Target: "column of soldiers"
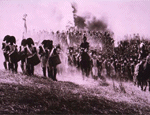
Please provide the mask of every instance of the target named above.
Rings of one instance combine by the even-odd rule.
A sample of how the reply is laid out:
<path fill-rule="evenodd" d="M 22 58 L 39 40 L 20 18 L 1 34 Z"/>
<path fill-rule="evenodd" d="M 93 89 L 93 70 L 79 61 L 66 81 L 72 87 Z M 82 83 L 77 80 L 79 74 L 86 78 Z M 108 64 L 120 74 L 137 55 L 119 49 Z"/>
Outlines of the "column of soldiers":
<path fill-rule="evenodd" d="M 112 78 L 119 78 L 125 80 L 130 80 L 132 81 L 134 79 L 136 72 L 137 65 L 141 62 L 140 61 L 145 59 L 148 55 L 148 51 L 144 48 L 145 46 L 140 47 L 142 48 L 138 48 L 138 44 L 136 43 L 130 46 L 133 47 L 130 52 L 127 52 L 126 49 L 130 50 L 129 43 L 126 43 L 129 45 L 125 47 L 121 44 L 118 48 L 118 53 L 116 50 L 113 55 L 110 56 L 108 55 L 103 54 L 102 51 L 98 51 L 97 49 L 91 49 L 89 43 L 85 40 L 87 40 L 85 36 L 83 38 L 83 42 L 78 48 L 74 47 L 69 47 L 68 50 L 69 50 L 68 57 L 68 64 L 71 66 L 75 66 L 79 69 L 82 70 L 82 58 L 81 54 L 83 54 L 83 52 L 87 52 L 88 55 L 89 53 L 90 58 L 90 62 L 88 65 L 90 65 L 87 76 L 89 76 L 89 72 L 93 77 L 94 78 L 103 78 L 103 76 L 108 76 Z M 87 66 L 88 67 L 85 63 L 85 70 Z M 88 62 L 89 61 L 85 62 L 88 63 Z M 123 48 L 125 49 L 122 49 Z M 84 75 L 84 72 L 83 73 Z"/>
<path fill-rule="evenodd" d="M 130 39 L 122 40 L 119 45 L 120 46 L 114 48 L 110 45 L 112 42 L 112 46 L 114 41 L 110 36 L 109 36 L 98 31 L 74 31 L 70 32 L 64 33 L 58 32 L 56 33 L 58 37 L 61 42 L 63 41 L 66 46 L 71 46 L 67 49 L 69 50 L 68 57 L 68 64 L 72 66 L 76 66 L 78 70 L 82 71 L 83 76 L 87 76 L 92 75 L 95 80 L 95 78 L 97 79 L 98 77 L 103 78 L 103 76 L 109 76 L 113 78 L 114 77 L 122 79 L 130 80 L 139 79 L 138 81 L 141 81 L 139 80 L 144 78 L 141 77 L 144 76 L 148 76 L 144 79 L 146 79 L 149 77 L 147 69 L 148 71 L 148 66 L 144 67 L 147 68 L 142 70 L 142 65 L 148 65 L 149 48 L 148 50 L 143 47 L 139 48 L 141 42 L 146 42 L 143 44 L 150 46 L 150 45 L 147 41 L 141 40 L 140 41 L 139 36 L 130 37 Z M 83 42 L 83 44 L 79 41 L 81 41 L 83 37 L 85 33 L 89 41 L 91 41 L 94 43 L 95 47 L 100 41 L 103 44 L 108 44 L 100 51 L 99 49 L 95 48 L 95 50 L 91 49 L 92 44 L 88 44 L 90 43 Z M 66 37 L 69 33 L 69 43 L 66 39 Z M 142 71 L 142 75 L 139 75 L 140 71 Z M 147 73 L 145 74 L 143 75 L 143 73 Z M 97 41 L 95 42 L 92 41 Z"/>
<path fill-rule="evenodd" d="M 133 47 L 130 52 L 131 52 L 132 56 L 129 55 L 126 50 L 130 47 L 129 41 L 125 44 L 121 43 L 117 48 L 118 48 L 118 53 L 116 50 L 112 56 L 103 54 L 103 52 L 99 50 L 95 49 L 91 49 L 90 45 L 87 41 L 87 39 L 86 35 L 83 35 L 83 41 L 78 48 L 73 46 L 68 48 L 69 51 L 68 56 L 68 64 L 72 66 L 76 66 L 79 70 L 82 70 L 83 75 L 86 76 L 92 75 L 94 79 L 101 78 L 104 76 L 116 77 L 126 79 L 130 79 L 130 80 L 134 79 L 134 77 L 136 73 L 137 66 L 143 58 L 144 56 L 144 58 L 148 55 L 143 46 L 139 52 L 137 46 L 138 45 L 130 45 L 133 46 Z M 4 39 L 3 42 L 2 47 L 4 54 L 5 59 L 4 64 L 5 69 L 9 69 L 13 72 L 17 72 L 18 64 L 18 63 L 21 59 L 21 66 L 23 73 L 25 73 L 29 75 L 33 75 L 34 73 L 34 66 L 41 62 L 42 69 L 43 73 L 43 76 L 47 76 L 53 79 L 54 80 L 58 80 L 56 79 L 57 69 L 57 65 L 61 63 L 60 59 L 59 58 L 59 54 L 58 49 L 60 49 L 60 47 L 59 46 L 55 47 L 54 48 L 53 41 L 49 40 L 43 40 L 43 41 L 39 47 L 39 50 L 37 50 L 32 39 L 33 38 L 23 39 L 20 46 L 19 50 L 18 50 L 15 37 L 7 35 Z M 90 33 L 88 33 L 92 36 L 98 34 Z M 40 55 L 40 60 L 38 59 L 38 55 Z M 78 35 L 80 36 L 84 33 L 82 33 Z M 47 75 L 46 73 L 47 70 Z"/>
<path fill-rule="evenodd" d="M 6 35 L 3 40 L 2 47 L 3 52 L 5 61 L 3 63 L 6 70 L 9 70 L 13 72 L 13 73 L 17 73 L 18 67 L 18 62 L 21 61 L 21 68 L 23 73 L 31 76 L 34 75 L 34 66 L 38 65 L 41 61 L 42 70 L 43 72 L 43 76 L 47 77 L 46 76 L 46 69 L 48 74 L 47 76 L 53 80 L 56 81 L 58 80 L 56 78 L 57 70 L 56 66 L 61 63 L 59 56 L 58 48 L 59 50 L 60 48 L 60 46 L 58 46 L 54 47 L 53 42 L 52 40 L 43 40 L 43 41 L 39 47 L 39 50 L 35 47 L 34 42 L 32 38 L 23 39 L 21 42 L 21 46 L 18 48 L 16 44 L 16 38 L 13 36 Z"/>

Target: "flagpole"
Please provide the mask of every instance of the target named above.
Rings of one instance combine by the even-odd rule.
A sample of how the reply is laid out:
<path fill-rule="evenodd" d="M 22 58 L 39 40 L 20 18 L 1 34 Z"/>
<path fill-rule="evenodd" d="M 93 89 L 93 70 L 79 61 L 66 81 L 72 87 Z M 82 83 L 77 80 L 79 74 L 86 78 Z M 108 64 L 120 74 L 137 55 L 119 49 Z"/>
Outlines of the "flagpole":
<path fill-rule="evenodd" d="M 26 20 L 27 14 L 24 14 L 23 16 L 24 26 L 24 30 L 22 39 L 25 39 L 26 37 L 27 31 L 27 27 Z"/>

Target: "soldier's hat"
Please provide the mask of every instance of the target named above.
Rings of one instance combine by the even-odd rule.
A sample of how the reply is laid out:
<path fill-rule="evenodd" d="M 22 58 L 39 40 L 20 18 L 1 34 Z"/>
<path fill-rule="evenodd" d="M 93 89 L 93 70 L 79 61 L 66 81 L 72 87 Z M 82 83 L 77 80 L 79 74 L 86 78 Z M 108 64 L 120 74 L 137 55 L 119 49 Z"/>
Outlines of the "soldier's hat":
<path fill-rule="evenodd" d="M 47 40 L 43 40 L 41 44 L 45 45 L 47 42 Z"/>
<path fill-rule="evenodd" d="M 21 45 L 25 46 L 27 44 L 27 40 L 25 39 L 24 38 L 21 42 Z"/>
<path fill-rule="evenodd" d="M 9 41 L 11 43 L 16 43 L 16 38 L 14 36 L 10 36 Z"/>
<path fill-rule="evenodd" d="M 10 36 L 8 35 L 6 35 L 3 40 L 4 41 L 8 42 L 10 38 Z"/>
<path fill-rule="evenodd" d="M 34 42 L 32 38 L 27 38 L 27 41 L 26 41 L 29 46 L 29 44 L 32 45 L 30 44 L 34 45 Z"/>

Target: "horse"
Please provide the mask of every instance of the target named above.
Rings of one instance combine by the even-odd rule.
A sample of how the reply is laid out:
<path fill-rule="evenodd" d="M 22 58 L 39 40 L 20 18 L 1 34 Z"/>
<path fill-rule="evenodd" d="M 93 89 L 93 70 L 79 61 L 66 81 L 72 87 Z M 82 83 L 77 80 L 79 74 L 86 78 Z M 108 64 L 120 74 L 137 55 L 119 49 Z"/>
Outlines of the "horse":
<path fill-rule="evenodd" d="M 145 70 L 144 65 L 145 63 L 143 59 L 140 63 L 137 77 L 137 85 L 141 87 L 141 90 L 146 91 L 146 86 L 143 90 L 143 86 L 146 85 L 147 87 L 147 83 L 145 79 L 144 78 Z"/>
<path fill-rule="evenodd" d="M 88 51 L 82 50 L 80 56 L 81 60 L 80 61 L 80 65 L 83 77 L 84 75 L 88 77 L 90 73 L 91 67 L 91 58 L 87 52 Z M 83 78 L 84 80 L 84 77 Z"/>
<path fill-rule="evenodd" d="M 141 86 L 141 90 L 144 91 L 146 91 L 147 86 L 147 82 L 149 82 L 149 92 L 150 90 L 150 54 L 146 57 L 146 61 L 144 58 L 142 61 L 142 62 L 139 67 L 139 72 L 137 77 L 138 85 L 139 86 Z M 145 89 L 144 87 L 145 85 Z"/>

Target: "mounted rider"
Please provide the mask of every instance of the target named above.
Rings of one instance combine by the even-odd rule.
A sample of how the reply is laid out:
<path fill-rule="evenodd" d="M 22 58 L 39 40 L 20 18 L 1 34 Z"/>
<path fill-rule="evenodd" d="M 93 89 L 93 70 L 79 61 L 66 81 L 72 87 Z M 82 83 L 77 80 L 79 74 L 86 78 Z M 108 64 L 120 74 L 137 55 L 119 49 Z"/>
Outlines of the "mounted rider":
<path fill-rule="evenodd" d="M 87 38 L 84 34 L 83 41 L 80 46 L 81 50 L 84 50 L 84 52 L 88 52 L 89 50 L 89 42 L 87 42 Z"/>
<path fill-rule="evenodd" d="M 80 47 L 81 51 L 80 56 L 80 64 L 83 76 L 85 76 L 83 75 L 89 76 L 91 67 L 91 59 L 88 53 L 89 49 L 89 42 L 88 44 L 87 39 L 85 35 L 84 35 L 83 39 L 83 43 L 81 43 Z"/>
<path fill-rule="evenodd" d="M 142 41 L 139 47 L 139 57 L 137 57 L 141 60 L 144 58 L 146 58 L 148 54 L 148 52 L 144 43 Z"/>

